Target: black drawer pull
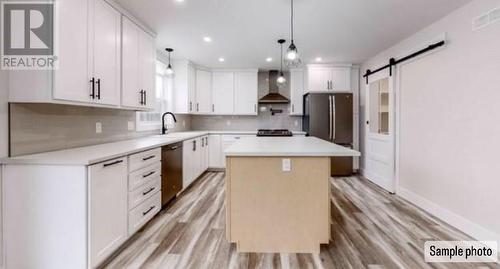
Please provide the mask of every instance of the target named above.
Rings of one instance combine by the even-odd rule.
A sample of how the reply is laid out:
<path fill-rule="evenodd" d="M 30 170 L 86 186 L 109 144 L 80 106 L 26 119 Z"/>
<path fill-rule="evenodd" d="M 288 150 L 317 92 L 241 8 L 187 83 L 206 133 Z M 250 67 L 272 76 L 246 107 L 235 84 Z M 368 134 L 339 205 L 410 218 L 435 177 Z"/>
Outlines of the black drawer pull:
<path fill-rule="evenodd" d="M 143 191 L 143 196 L 144 196 L 150 193 L 155 190 L 154 186 L 152 189 L 151 187 L 148 191 L 144 192 Z"/>
<path fill-rule="evenodd" d="M 142 213 L 143 215 L 144 216 L 153 210 L 156 206 L 153 206 L 151 207 L 146 211 Z"/>
<path fill-rule="evenodd" d="M 151 172 L 147 174 L 141 176 L 144 178 L 146 178 L 154 174 L 156 172 L 154 171 Z"/>
<path fill-rule="evenodd" d="M 123 162 L 123 160 L 119 160 L 109 163 L 103 164 L 103 167 L 106 167 L 118 164 Z"/>
<path fill-rule="evenodd" d="M 155 155 L 151 155 L 151 156 L 143 158 L 141 159 L 144 161 L 151 160 L 149 159 L 155 158 Z"/>

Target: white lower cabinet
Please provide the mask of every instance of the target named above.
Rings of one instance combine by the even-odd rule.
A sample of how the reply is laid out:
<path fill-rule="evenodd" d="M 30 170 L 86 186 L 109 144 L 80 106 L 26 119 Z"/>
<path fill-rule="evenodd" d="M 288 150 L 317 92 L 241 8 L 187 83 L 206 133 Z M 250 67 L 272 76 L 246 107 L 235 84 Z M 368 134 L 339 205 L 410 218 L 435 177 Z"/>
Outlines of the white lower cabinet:
<path fill-rule="evenodd" d="M 185 189 L 196 179 L 204 172 L 208 169 L 209 153 L 209 147 L 208 136 L 203 136 L 187 140 L 183 142 L 183 185 L 182 189 Z"/>
<path fill-rule="evenodd" d="M 209 146 L 210 144 L 209 151 L 209 160 L 208 167 L 211 168 L 223 168 L 223 160 L 221 145 L 221 135 L 210 135 L 208 136 Z"/>
<path fill-rule="evenodd" d="M 129 216 L 129 235 L 132 235 L 158 213 L 161 207 L 161 192 L 156 192 L 153 196 L 148 199 L 135 208 L 130 211 Z"/>
<path fill-rule="evenodd" d="M 127 159 L 125 157 L 93 165 L 88 167 L 89 201 L 89 238 L 90 242 L 89 249 L 91 267 L 96 267 L 123 243 L 128 238 L 127 223 L 127 213 L 128 209 L 127 198 L 127 192 L 128 188 L 127 179 Z"/>

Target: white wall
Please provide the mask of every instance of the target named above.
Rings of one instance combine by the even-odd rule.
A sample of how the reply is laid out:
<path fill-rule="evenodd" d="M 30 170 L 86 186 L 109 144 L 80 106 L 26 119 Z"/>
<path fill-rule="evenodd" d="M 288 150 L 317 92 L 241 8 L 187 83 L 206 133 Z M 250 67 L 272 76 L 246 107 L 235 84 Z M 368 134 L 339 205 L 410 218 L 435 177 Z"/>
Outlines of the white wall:
<path fill-rule="evenodd" d="M 472 19 L 494 8 L 500 7 L 500 0 L 475 0 L 364 63 L 362 68 L 362 72 L 388 62 L 389 58 L 399 56 L 431 40 L 446 31 L 448 43 L 446 48 L 413 61 L 398 68 L 400 87 L 396 89 L 401 107 L 400 132 L 400 189 L 399 194 L 478 239 L 500 240 L 500 176 L 498 172 L 500 145 L 500 20 L 478 31 L 472 31 Z M 361 123 L 365 122 L 365 90 L 362 90 Z"/>
<path fill-rule="evenodd" d="M 8 156 L 8 102 L 7 104 L 8 96 L 8 72 L 0 70 L 0 158 Z M 1 210 L 0 211 L 0 267 L 3 267 L 3 239 L 1 226 L 2 214 Z M 1 179 L 2 172 L 0 166 L 0 183 Z M 1 183 L 0 186 L 0 202 L 1 200 Z M 1 209 L 1 203 L 0 204 L 0 209 Z"/>

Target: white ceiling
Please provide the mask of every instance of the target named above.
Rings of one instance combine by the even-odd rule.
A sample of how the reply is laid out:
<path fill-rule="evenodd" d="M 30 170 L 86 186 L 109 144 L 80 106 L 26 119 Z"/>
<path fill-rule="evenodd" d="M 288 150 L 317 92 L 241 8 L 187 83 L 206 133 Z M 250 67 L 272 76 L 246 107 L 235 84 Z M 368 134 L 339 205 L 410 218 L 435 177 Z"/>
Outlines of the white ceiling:
<path fill-rule="evenodd" d="M 174 0 L 116 0 L 132 13 L 158 33 L 157 43 L 159 50 L 169 46 L 175 49 L 172 58 L 191 60 L 195 63 L 214 68 L 261 68 L 266 69 L 279 67 L 279 47 L 276 41 L 281 38 L 289 39 L 290 0 L 185 0 L 181 3 Z M 361 63 L 374 55 L 442 17 L 471 0 L 295 0 L 295 41 L 304 63 L 313 63 L 316 57 L 321 57 L 324 62 L 344 62 Z M 213 40 L 210 44 L 203 41 L 203 36 L 210 36 Z M 269 64 L 264 60 L 269 56 L 275 60 Z M 223 64 L 218 61 L 219 57 L 225 57 Z"/>

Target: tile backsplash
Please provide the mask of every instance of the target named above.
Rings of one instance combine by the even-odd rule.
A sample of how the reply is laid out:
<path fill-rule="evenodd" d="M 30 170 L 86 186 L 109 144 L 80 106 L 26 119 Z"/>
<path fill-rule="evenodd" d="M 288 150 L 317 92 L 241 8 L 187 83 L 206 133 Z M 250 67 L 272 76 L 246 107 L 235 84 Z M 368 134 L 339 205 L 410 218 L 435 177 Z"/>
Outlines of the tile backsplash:
<path fill-rule="evenodd" d="M 133 111 L 103 108 L 86 107 L 52 104 L 33 104 L 15 103 L 10 105 L 10 156 L 15 156 L 71 148 L 125 140 L 155 134 L 159 134 L 160 130 L 140 132 L 135 129 L 136 113 Z M 173 131 L 182 131 L 191 129 L 191 116 L 179 115 L 175 127 L 168 128 Z M 103 129 L 101 133 L 96 133 L 96 125 L 99 121 Z"/>
<path fill-rule="evenodd" d="M 288 129 L 294 131 L 302 131 L 302 118 L 295 116 L 289 116 L 289 104 L 275 104 L 271 105 L 265 104 L 259 104 L 259 112 L 258 116 L 200 116 L 193 115 L 191 121 L 191 126 L 193 130 L 246 130 L 251 131 L 259 129 Z M 270 108 L 276 109 L 280 109 L 284 112 L 271 115 Z M 262 111 L 262 107 L 265 107 L 266 111 Z"/>

